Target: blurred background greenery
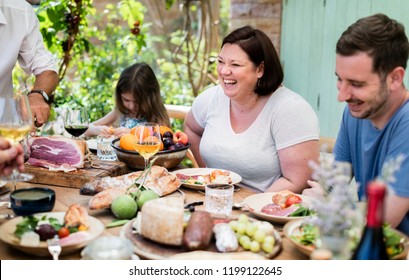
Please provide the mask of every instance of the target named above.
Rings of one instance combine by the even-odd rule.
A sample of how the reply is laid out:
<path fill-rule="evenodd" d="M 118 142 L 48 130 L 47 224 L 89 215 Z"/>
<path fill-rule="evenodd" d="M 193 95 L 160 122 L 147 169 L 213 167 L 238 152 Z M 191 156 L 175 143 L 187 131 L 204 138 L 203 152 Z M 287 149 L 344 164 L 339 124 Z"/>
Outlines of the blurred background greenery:
<path fill-rule="evenodd" d="M 128 66 L 141 60 L 150 64 L 154 70 L 160 84 L 162 96 L 165 104 L 184 105 L 191 105 L 195 96 L 208 86 L 213 84 L 217 81 L 215 69 L 219 34 L 225 34 L 227 29 L 229 1 L 223 1 L 218 12 L 217 19 L 213 19 L 210 9 L 210 0 L 190 1 L 161 0 L 166 10 L 177 9 L 180 14 L 167 29 L 171 30 L 169 34 L 156 34 L 150 33 L 152 25 L 146 18 L 147 9 L 141 2 L 133 0 L 114 1 L 97 10 L 92 0 L 64 0 L 58 1 L 44 0 L 34 7 L 40 21 L 40 27 L 46 46 L 55 56 L 59 68 L 60 83 L 55 92 L 55 100 L 50 121 L 55 119 L 60 109 L 79 106 L 88 108 L 90 120 L 93 121 L 107 114 L 114 107 L 114 90 L 121 71 Z M 23 72 L 17 69 L 14 73 L 14 80 L 16 84 L 23 81 L 29 89 L 33 82 L 33 77 L 23 77 Z M 175 130 L 182 127 L 182 120 L 174 120 L 172 125 Z"/>

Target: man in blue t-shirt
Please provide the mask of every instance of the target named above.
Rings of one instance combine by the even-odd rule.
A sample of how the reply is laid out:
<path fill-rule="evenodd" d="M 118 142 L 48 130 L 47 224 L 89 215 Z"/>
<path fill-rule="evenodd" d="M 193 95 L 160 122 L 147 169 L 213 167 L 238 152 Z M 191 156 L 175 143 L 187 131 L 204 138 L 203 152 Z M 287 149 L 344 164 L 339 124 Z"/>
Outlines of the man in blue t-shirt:
<path fill-rule="evenodd" d="M 394 173 L 396 181 L 388 185 L 391 189 L 386 199 L 385 212 L 385 221 L 409 235 L 409 92 L 403 83 L 409 52 L 409 44 L 403 25 L 382 14 L 377 14 L 359 20 L 348 28 L 341 36 L 337 43 L 336 50 L 336 68 L 338 96 L 338 101 L 347 103 L 334 150 L 335 160 L 350 162 L 358 185 L 358 197 L 362 198 L 365 194 L 365 189 L 369 181 L 373 180 L 380 175 L 384 163 L 391 159 L 395 159 L 402 154 L 404 158 L 399 170 Z M 312 188 L 303 193 L 314 192 Z"/>

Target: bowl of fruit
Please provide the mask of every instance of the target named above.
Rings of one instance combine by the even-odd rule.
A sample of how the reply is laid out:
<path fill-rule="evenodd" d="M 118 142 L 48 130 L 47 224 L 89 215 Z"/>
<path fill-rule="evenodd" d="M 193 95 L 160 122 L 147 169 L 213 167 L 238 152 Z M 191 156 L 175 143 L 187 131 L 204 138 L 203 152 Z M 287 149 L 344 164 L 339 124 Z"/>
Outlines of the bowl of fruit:
<path fill-rule="evenodd" d="M 161 136 L 162 144 L 157 154 L 153 156 L 151 160 L 156 158 L 154 164 L 157 165 L 162 166 L 168 169 L 178 166 L 184 158 L 190 146 L 187 134 L 181 131 L 174 132 L 169 128 L 161 125 Z M 117 155 L 118 160 L 125 163 L 131 169 L 145 169 L 144 158 L 134 149 L 135 137 L 131 130 L 129 134 L 123 135 L 122 137 L 115 139 L 111 143 L 111 145 L 114 149 Z"/>

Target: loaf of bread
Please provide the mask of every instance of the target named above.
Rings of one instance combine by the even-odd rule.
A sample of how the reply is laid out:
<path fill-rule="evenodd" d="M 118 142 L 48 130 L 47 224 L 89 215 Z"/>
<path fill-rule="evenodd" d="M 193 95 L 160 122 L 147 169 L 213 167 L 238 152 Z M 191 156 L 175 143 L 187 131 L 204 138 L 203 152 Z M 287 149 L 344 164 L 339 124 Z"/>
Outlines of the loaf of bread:
<path fill-rule="evenodd" d="M 89 209 L 100 209 L 109 208 L 113 199 L 116 197 L 129 191 L 131 192 L 137 188 L 133 183 L 138 179 L 137 182 L 142 184 L 143 178 L 139 178 L 142 172 L 143 171 L 138 171 L 129 174 L 111 178 L 112 177 L 105 177 L 102 179 L 86 184 L 80 191 L 81 194 L 89 194 L 94 193 L 89 190 L 98 190 L 97 194 L 89 200 Z M 144 183 L 144 187 L 152 190 L 160 196 L 164 196 L 174 192 L 180 187 L 181 183 L 180 179 L 163 167 L 154 165 L 146 178 Z"/>
<path fill-rule="evenodd" d="M 140 234 L 144 237 L 156 242 L 168 245 L 181 246 L 182 242 L 184 230 L 183 224 L 184 210 L 184 205 L 182 197 L 163 197 L 156 199 L 147 201 L 144 205 L 139 215 L 141 215 L 140 228 Z"/>

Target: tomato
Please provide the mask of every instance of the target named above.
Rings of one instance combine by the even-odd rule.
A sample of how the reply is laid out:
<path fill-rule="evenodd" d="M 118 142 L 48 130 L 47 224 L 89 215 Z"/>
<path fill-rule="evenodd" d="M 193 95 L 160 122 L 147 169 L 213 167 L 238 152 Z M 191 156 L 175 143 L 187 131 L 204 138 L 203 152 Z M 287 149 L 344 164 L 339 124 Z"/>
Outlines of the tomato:
<path fill-rule="evenodd" d="M 286 208 L 294 204 L 300 204 L 302 201 L 301 197 L 300 197 L 296 195 L 291 195 L 286 199 L 285 204 L 285 208 Z"/>
<path fill-rule="evenodd" d="M 69 229 L 65 227 L 62 227 L 62 229 L 61 227 L 59 231 L 58 229 L 58 236 L 61 238 L 63 238 L 69 235 L 70 233 Z"/>

